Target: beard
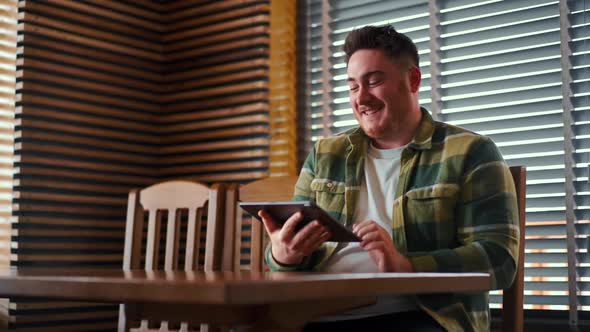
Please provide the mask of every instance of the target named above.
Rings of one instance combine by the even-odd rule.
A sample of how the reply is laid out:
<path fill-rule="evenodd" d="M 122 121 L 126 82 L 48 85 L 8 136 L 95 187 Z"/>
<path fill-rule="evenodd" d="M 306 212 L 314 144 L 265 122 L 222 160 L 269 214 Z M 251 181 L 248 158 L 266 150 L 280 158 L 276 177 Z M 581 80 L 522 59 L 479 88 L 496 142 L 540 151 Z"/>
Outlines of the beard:
<path fill-rule="evenodd" d="M 367 136 L 378 139 L 385 136 L 389 136 L 391 133 L 391 127 L 392 125 L 389 111 L 384 103 L 380 101 L 375 101 L 373 103 L 359 107 L 358 111 L 355 115 L 360 126 Z"/>

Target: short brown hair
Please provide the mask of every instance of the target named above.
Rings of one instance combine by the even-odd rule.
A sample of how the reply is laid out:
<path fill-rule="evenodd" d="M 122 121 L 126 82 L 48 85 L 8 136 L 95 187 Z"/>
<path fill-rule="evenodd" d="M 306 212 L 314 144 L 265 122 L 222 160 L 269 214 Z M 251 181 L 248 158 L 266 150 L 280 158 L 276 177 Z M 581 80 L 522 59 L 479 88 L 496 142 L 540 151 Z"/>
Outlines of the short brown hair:
<path fill-rule="evenodd" d="M 384 51 L 387 56 L 393 61 L 402 65 L 414 65 L 419 67 L 419 58 L 417 48 L 413 41 L 405 35 L 396 31 L 392 25 L 380 26 L 382 27 L 371 26 L 367 26 L 351 31 L 347 36 L 343 48 L 345 55 L 345 60 L 347 64 L 350 58 L 357 50 L 364 49 L 379 49 Z"/>

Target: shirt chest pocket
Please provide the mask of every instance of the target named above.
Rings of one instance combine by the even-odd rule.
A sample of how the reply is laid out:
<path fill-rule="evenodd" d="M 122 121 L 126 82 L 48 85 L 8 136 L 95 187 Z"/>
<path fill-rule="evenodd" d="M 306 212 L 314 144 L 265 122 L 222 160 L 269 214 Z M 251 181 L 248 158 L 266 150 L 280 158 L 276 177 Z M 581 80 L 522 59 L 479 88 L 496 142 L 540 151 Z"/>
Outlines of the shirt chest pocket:
<path fill-rule="evenodd" d="M 315 196 L 315 200 L 317 205 L 323 208 L 324 210 L 342 213 L 344 206 L 344 201 L 345 185 L 339 182 L 320 179 L 315 179 L 311 182 L 310 187 L 313 192 Z"/>
<path fill-rule="evenodd" d="M 456 244 L 456 207 L 459 196 L 459 187 L 454 184 L 439 184 L 433 186 L 415 189 L 406 193 L 406 208 L 404 209 L 406 234 L 409 251 L 414 251 L 433 250 L 441 248 L 453 248 Z M 414 244 L 417 248 L 412 248 Z"/>

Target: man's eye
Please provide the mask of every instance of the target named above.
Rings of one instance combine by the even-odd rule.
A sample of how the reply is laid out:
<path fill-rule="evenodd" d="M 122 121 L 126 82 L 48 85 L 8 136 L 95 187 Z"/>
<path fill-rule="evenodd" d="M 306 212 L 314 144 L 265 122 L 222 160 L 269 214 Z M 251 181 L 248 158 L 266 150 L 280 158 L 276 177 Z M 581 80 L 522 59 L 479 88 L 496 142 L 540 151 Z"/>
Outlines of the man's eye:
<path fill-rule="evenodd" d="M 375 86 L 380 84 L 383 81 L 377 80 L 373 80 L 375 81 L 369 81 L 369 85 L 371 86 Z"/>
<path fill-rule="evenodd" d="M 359 87 L 358 85 L 352 85 L 350 86 L 349 87 L 350 91 L 356 91 L 360 88 Z"/>

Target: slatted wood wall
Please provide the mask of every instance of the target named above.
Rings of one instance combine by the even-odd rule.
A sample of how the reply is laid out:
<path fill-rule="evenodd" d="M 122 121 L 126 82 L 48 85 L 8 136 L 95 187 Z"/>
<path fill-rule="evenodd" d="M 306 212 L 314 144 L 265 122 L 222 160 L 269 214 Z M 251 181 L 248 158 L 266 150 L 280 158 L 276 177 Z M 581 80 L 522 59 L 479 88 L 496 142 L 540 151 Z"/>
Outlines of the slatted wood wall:
<path fill-rule="evenodd" d="M 161 36 L 163 29 L 159 3 L 110 0 L 71 1 L 67 0 L 19 1 L 15 168 L 11 265 L 18 266 L 121 268 L 127 193 L 132 187 L 143 187 L 156 181 L 158 140 L 156 119 L 160 112 L 160 84 L 162 69 Z M 112 305 L 34 301 L 12 298 L 10 304 L 11 326 L 19 331 L 65 331 L 114 330 L 117 318 L 117 307 Z"/>
<path fill-rule="evenodd" d="M 271 18 L 270 81 L 269 97 L 270 105 L 270 176 L 286 176 L 298 174 L 299 168 L 297 162 L 297 126 L 296 89 L 297 85 L 296 54 L 296 1 L 271 1 Z"/>
<path fill-rule="evenodd" d="M 164 70 L 164 97 L 163 114 L 159 119 L 162 140 L 161 161 L 161 177 L 166 178 L 188 178 L 204 182 L 235 181 L 247 181 L 267 176 L 269 164 L 269 79 L 269 38 L 270 9 L 269 1 L 249 0 L 226 0 L 198 3 L 191 1 L 175 1 L 166 3 L 166 31 L 163 38 Z"/>
<path fill-rule="evenodd" d="M 0 118 L 0 268 L 7 268 L 10 264 L 10 245 L 11 229 L 10 225 L 12 190 L 12 160 L 13 156 L 14 114 L 16 59 L 17 0 L 8 0 L 0 2 Z M 6 328 L 9 319 L 8 314 L 9 303 L 8 299 L 0 299 L 0 330 Z"/>
<path fill-rule="evenodd" d="M 16 63 L 17 0 L 7 0 L 0 3 L 0 112 L 0 267 L 5 267 L 9 266 L 10 260 L 10 248 L 9 244 L 10 234 L 10 225 L 11 209 L 10 204 L 11 200 L 12 188 L 11 184 L 12 178 L 12 160 L 13 156 L 12 149 L 13 143 L 14 128 L 12 124 L 14 119 L 14 101 L 15 97 L 14 92 L 15 87 Z"/>
<path fill-rule="evenodd" d="M 295 156 L 294 56 L 289 49 L 294 46 L 293 14 L 294 5 L 291 1 L 229 0 L 220 1 L 96 0 L 28 0 L 19 2 L 15 166 L 11 266 L 121 268 L 127 191 L 135 187 L 143 187 L 160 180 L 182 178 L 206 182 L 246 182 L 273 174 L 294 174 Z M 116 323 L 117 309 L 110 305 L 37 301 L 14 298 L 10 301 L 11 325 L 19 331 L 70 331 L 113 330 Z M 269 75 L 275 71 L 285 71 L 279 75 Z M 271 19 L 276 14 L 283 18 Z"/>

